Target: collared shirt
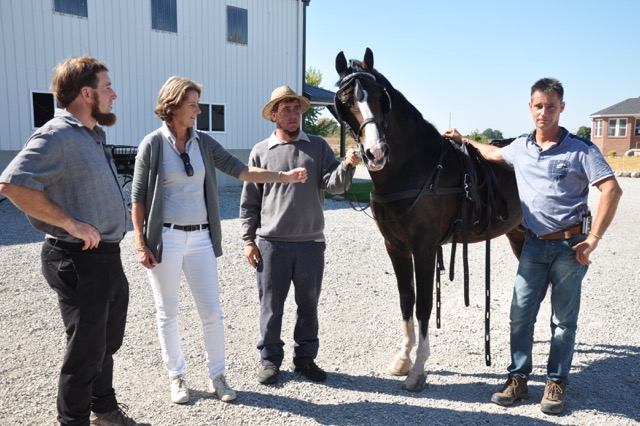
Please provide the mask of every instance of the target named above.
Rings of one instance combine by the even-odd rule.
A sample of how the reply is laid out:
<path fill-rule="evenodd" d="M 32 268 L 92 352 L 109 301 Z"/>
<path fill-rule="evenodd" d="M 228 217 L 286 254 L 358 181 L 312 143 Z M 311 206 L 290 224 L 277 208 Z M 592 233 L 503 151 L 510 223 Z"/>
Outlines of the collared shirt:
<path fill-rule="evenodd" d="M 185 166 L 178 150 L 175 146 L 176 138 L 164 122 L 160 130 L 163 136 L 164 149 L 162 150 L 164 175 L 163 181 L 164 189 L 164 222 L 181 225 L 208 224 L 207 211 L 204 194 L 205 168 L 199 146 L 199 136 L 193 128 L 189 129 L 190 136 L 185 146 L 185 151 L 188 155 L 194 172 L 193 176 L 187 176 Z"/>
<path fill-rule="evenodd" d="M 535 131 L 518 137 L 509 145 L 502 148 L 503 159 L 514 167 L 523 213 L 523 225 L 536 234 L 542 235 L 563 230 L 580 223 L 583 215 L 588 213 L 588 200 L 589 186 L 597 183 L 606 178 L 613 176 L 613 172 L 598 148 L 591 142 L 570 133 L 563 128 L 558 143 L 542 151 L 535 141 Z"/>
<path fill-rule="evenodd" d="M 11 162 L 0 176 L 0 182 L 10 183 L 44 192 L 53 201 L 75 219 L 91 224 L 99 230 L 102 242 L 119 242 L 125 236 L 128 213 L 117 177 L 117 172 L 112 157 L 111 149 L 105 146 L 105 134 L 100 126 L 90 129 L 86 127 L 76 118 L 66 110 L 56 109 L 54 117 L 31 136 L 24 147 Z M 44 232 L 49 236 L 70 242 L 81 242 L 62 229 L 28 216 L 29 221 L 36 230 Z"/>
<path fill-rule="evenodd" d="M 162 262 L 162 240 L 163 224 L 165 222 L 164 203 L 157 200 L 164 200 L 164 176 L 165 172 L 162 160 L 165 146 L 160 128 L 144 137 L 139 146 L 136 158 L 134 177 L 132 184 L 132 203 L 144 203 L 145 215 L 144 224 L 145 240 L 147 245 L 158 261 Z M 196 130 L 199 148 L 205 169 L 204 186 L 204 198 L 206 205 L 210 234 L 215 255 L 218 257 L 222 255 L 222 236 L 218 204 L 218 194 L 216 169 L 228 175 L 238 178 L 246 168 L 245 164 L 226 150 L 222 145 L 206 133 Z"/>
<path fill-rule="evenodd" d="M 277 145 L 289 143 L 291 142 L 302 141 L 310 142 L 309 136 L 305 133 L 302 131 L 300 131 L 296 139 L 289 142 L 281 140 L 281 139 L 277 137 L 275 130 L 270 136 L 268 139 L 268 149 L 270 149 Z"/>

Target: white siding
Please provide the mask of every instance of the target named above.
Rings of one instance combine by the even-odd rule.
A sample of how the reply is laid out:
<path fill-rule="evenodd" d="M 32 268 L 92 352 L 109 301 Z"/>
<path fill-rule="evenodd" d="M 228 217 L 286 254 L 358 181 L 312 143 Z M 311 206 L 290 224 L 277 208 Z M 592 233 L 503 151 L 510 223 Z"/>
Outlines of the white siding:
<path fill-rule="evenodd" d="M 143 136 L 161 124 L 153 112 L 159 87 L 172 75 L 181 75 L 204 85 L 201 101 L 225 105 L 226 132 L 211 134 L 228 149 L 244 158 L 256 142 L 266 137 L 273 129 L 273 125 L 260 117 L 261 109 L 275 86 L 286 84 L 302 93 L 302 52 L 303 2 L 295 0 L 178 0 L 178 33 L 168 33 L 151 30 L 151 0 L 88 0 L 88 18 L 53 13 L 53 0 L 0 0 L 0 57 L 3 63 L 0 67 L 0 124 L 0 151 L 18 151 L 33 131 L 31 113 L 31 95 L 32 91 L 49 92 L 53 67 L 62 59 L 86 54 L 99 58 L 107 64 L 118 98 L 113 106 L 118 118 L 116 125 L 107 129 L 108 144 L 137 145 Z M 247 9 L 249 37 L 247 46 L 226 43 L 226 5 Z M 0 159 L 0 169 L 7 164 Z"/>

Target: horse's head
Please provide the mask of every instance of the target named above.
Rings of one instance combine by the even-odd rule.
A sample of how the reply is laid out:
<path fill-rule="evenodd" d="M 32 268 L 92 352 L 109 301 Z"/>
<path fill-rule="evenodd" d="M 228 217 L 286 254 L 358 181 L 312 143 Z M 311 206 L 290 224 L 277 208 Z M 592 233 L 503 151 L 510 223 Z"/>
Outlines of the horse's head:
<path fill-rule="evenodd" d="M 386 141 L 385 132 L 387 124 L 386 119 L 391 107 L 391 98 L 383 85 L 376 80 L 376 73 L 373 67 L 373 53 L 368 47 L 363 61 L 350 60 L 348 66 L 343 51 L 336 56 L 336 70 L 340 77 L 338 84 L 339 88 L 334 99 L 335 108 L 340 119 L 348 125 L 360 149 L 364 163 L 370 171 L 378 171 L 384 167 L 389 157 L 389 146 Z"/>

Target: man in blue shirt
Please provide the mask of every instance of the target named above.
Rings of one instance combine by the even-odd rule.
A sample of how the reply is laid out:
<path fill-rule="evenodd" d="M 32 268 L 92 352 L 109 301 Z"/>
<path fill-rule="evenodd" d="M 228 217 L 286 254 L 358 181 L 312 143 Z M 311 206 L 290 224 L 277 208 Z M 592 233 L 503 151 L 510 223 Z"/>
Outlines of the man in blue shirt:
<path fill-rule="evenodd" d="M 614 217 L 622 191 L 609 165 L 595 145 L 570 133 L 559 125 L 560 115 L 565 107 L 563 86 L 557 79 L 542 78 L 532 86 L 529 107 L 536 127 L 531 133 L 521 135 L 510 144 L 502 148 L 463 139 L 456 129 L 449 129 L 442 135 L 461 143 L 471 143 L 488 161 L 508 163 L 514 168 L 523 212 L 523 226 L 528 229 L 515 281 L 510 316 L 510 335 L 511 363 L 508 368 L 509 376 L 501 391 L 494 394 L 490 401 L 503 406 L 511 406 L 516 400 L 529 398 L 527 382 L 532 370 L 532 353 L 534 326 L 540 305 L 551 284 L 551 337 L 544 394 L 540 409 L 549 415 L 563 412 L 568 377 L 573 355 L 580 303 L 581 283 L 591 262 L 589 256 L 596 248 Z M 597 216 L 590 231 L 582 226 L 583 221 L 591 221 L 587 203 L 590 184 L 601 190 Z"/>

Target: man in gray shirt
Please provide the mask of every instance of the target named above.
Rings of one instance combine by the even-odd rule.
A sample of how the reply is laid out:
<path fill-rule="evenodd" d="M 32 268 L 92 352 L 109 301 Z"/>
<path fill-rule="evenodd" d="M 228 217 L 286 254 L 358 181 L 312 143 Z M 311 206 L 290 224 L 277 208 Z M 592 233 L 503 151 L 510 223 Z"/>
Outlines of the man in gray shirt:
<path fill-rule="evenodd" d="M 53 92 L 61 109 L 57 109 L 53 118 L 33 134 L 23 149 L 0 175 L 0 192 L 26 213 L 33 228 L 46 234 L 41 256 L 43 275 L 52 289 L 56 292 L 67 337 L 66 351 L 59 378 L 57 403 L 59 423 L 63 425 L 93 424 L 98 425 L 127 425 L 136 424 L 119 407 L 113 387 L 113 354 L 121 347 L 125 329 L 129 296 L 129 284 L 123 272 L 119 244 L 125 235 L 128 215 L 110 150 L 105 144 L 105 134 L 100 125 L 113 125 L 117 119 L 111 111 L 115 95 L 105 63 L 86 56 L 63 60 L 55 67 L 52 84 Z"/>
<path fill-rule="evenodd" d="M 294 370 L 313 381 L 325 381 L 326 373 L 314 363 L 319 348 L 317 311 L 323 274 L 325 249 L 323 204 L 325 191 L 340 193 L 349 188 L 359 160 L 354 150 L 349 150 L 342 162 L 337 160 L 333 151 L 324 139 L 303 133 L 300 128 L 301 116 L 309 107 L 309 101 L 286 86 L 273 90 L 271 99 L 262 110 L 263 118 L 276 123 L 276 129 L 269 137 L 256 145 L 250 155 L 248 165 L 273 170 L 288 170 L 304 166 L 308 172 L 307 182 L 297 185 L 245 183 L 242 193 L 240 215 L 242 222 L 246 259 L 256 270 L 260 304 L 260 340 L 257 345 L 261 355 L 261 367 L 257 380 L 264 385 L 276 383 L 284 354 L 284 343 L 280 338 L 284 305 L 291 283 L 294 285 L 297 314 L 294 335 L 295 346 L 293 356 Z"/>

